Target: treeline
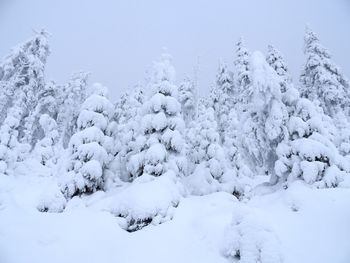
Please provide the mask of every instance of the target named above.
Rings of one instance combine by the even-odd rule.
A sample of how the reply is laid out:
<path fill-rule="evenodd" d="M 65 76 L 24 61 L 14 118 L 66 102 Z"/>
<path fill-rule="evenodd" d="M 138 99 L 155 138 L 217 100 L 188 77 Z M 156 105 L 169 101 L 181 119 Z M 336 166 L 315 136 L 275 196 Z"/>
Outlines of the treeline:
<path fill-rule="evenodd" d="M 200 195 L 218 191 L 227 191 L 240 198 L 250 192 L 258 175 L 267 175 L 270 187 L 285 188 L 294 180 L 302 180 L 311 185 L 322 188 L 327 187 L 348 186 L 350 168 L 349 83 L 336 65 L 332 62 L 330 53 L 320 43 L 315 33 L 307 28 L 304 45 L 305 61 L 299 83 L 293 83 L 285 59 L 276 48 L 269 45 L 266 56 L 260 52 L 250 53 L 241 38 L 235 46 L 235 59 L 231 70 L 224 62 L 219 65 L 215 83 L 208 96 L 199 96 L 198 90 L 202 90 L 192 78 L 186 78 L 178 84 L 175 79 L 175 70 L 171 63 L 172 57 L 165 53 L 155 62 L 147 85 L 126 91 L 114 105 L 109 99 L 107 89 L 100 84 L 88 85 L 88 73 L 75 73 L 67 84 L 61 85 L 45 79 L 45 65 L 50 52 L 47 33 L 43 31 L 36 33 L 32 38 L 15 48 L 0 64 L 0 172 L 5 175 L 15 175 L 18 164 L 27 160 L 35 160 L 52 171 L 53 175 L 58 177 L 60 189 L 66 199 L 100 190 L 105 191 L 133 181 L 139 178 L 167 176 L 175 182 L 181 182 L 188 193 Z"/>

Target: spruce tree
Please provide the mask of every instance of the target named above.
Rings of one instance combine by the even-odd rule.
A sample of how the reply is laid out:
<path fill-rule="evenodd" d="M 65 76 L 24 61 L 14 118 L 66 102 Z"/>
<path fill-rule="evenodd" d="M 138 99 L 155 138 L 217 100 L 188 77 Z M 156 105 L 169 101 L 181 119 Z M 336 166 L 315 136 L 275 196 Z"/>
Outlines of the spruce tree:
<path fill-rule="evenodd" d="M 142 115 L 140 136 L 136 140 L 142 144 L 140 152 L 132 156 L 129 165 L 129 169 L 135 173 L 141 175 L 161 176 L 169 172 L 178 176 L 185 172 L 185 162 L 183 154 L 183 146 L 184 142 L 183 138 L 184 122 L 181 113 L 181 106 L 177 98 L 178 87 L 174 84 L 175 78 L 175 70 L 171 63 L 171 56 L 168 54 L 163 54 L 159 61 L 154 62 L 152 76 L 151 80 L 148 87 L 149 96 L 144 105 Z"/>
<path fill-rule="evenodd" d="M 247 107 L 247 111 L 242 114 L 242 149 L 244 154 L 249 157 L 251 168 L 258 171 L 260 167 L 270 174 L 274 174 L 274 163 L 277 159 L 275 151 L 277 145 L 285 136 L 285 123 L 287 115 L 286 108 L 282 100 L 278 76 L 275 72 L 267 63 L 264 56 L 261 52 L 254 52 L 251 61 L 251 82 L 248 88 Z"/>
<path fill-rule="evenodd" d="M 235 73 L 234 78 L 235 92 L 234 90 L 235 97 L 235 101 L 239 103 L 245 102 L 244 101 L 247 96 L 248 96 L 247 91 L 248 86 L 251 84 L 250 69 L 250 53 L 246 47 L 243 38 L 240 38 L 236 45 L 235 57 L 234 64 L 235 68 L 234 73 Z"/>
<path fill-rule="evenodd" d="M 335 187 L 342 183 L 350 171 L 348 161 L 344 157 L 340 155 L 335 145 L 337 131 L 331 118 L 323 113 L 321 108 L 305 98 L 294 98 L 289 100 L 291 103 L 289 117 L 287 124 L 288 132 L 288 137 L 278 145 L 276 152 L 279 157 L 275 164 L 275 175 L 277 176 L 272 178 L 272 184 L 277 182 L 289 184 L 289 183 L 299 179 L 318 187 Z"/>
<path fill-rule="evenodd" d="M 225 133 L 228 126 L 228 120 L 230 109 L 234 107 L 234 99 L 232 74 L 227 68 L 226 64 L 224 62 L 220 62 L 216 78 L 216 84 L 214 88 L 213 95 L 214 93 L 213 106 L 215 111 L 215 115 L 218 123 L 218 130 L 221 138 L 221 142 L 225 140 Z"/>
<path fill-rule="evenodd" d="M 2 95 L 0 112 L 5 113 L 7 108 L 9 108 L 16 104 L 16 107 L 20 107 L 19 121 L 20 121 L 18 128 L 19 134 L 19 138 L 22 142 L 30 144 L 33 146 L 31 135 L 33 124 L 33 119 L 32 115 L 38 103 L 38 94 L 41 93 L 45 86 L 45 67 L 47 58 L 50 53 L 48 42 L 48 33 L 44 31 L 40 31 L 27 41 L 13 49 L 11 54 L 4 59 L 0 66 L 1 77 L 0 81 L 4 91 Z M 5 115 L 1 114 L 1 121 L 5 120 Z"/>
<path fill-rule="evenodd" d="M 313 101 L 318 100 L 325 113 L 331 116 L 335 116 L 340 111 L 345 109 L 348 114 L 350 90 L 349 89 L 349 83 L 345 77 L 342 74 L 340 70 L 331 60 L 331 56 L 327 49 L 321 45 L 317 36 L 311 29 L 307 28 L 305 33 L 304 42 L 304 52 L 306 56 L 306 62 L 303 68 L 300 78 L 301 85 L 300 90 L 301 96 L 309 99 Z"/>
<path fill-rule="evenodd" d="M 59 136 L 56 121 L 47 114 L 42 114 L 40 117 L 39 122 L 44 133 L 44 137 L 36 143 L 34 150 L 34 155 L 40 162 L 43 166 L 52 167 L 57 163 L 58 156 L 58 152 L 60 149 L 58 146 Z"/>
<path fill-rule="evenodd" d="M 280 52 L 280 51 L 271 45 L 268 45 L 267 54 L 266 60 L 270 66 L 274 69 L 277 74 L 281 78 L 280 82 L 281 90 L 282 93 L 286 92 L 286 91 L 291 84 L 292 81 L 289 72 L 287 65 L 284 58 Z"/>
<path fill-rule="evenodd" d="M 88 79 L 89 74 L 85 72 L 79 72 L 74 74 L 73 75 L 69 82 L 61 88 L 57 98 L 59 107 L 57 115 L 57 123 L 61 139 L 61 143 L 65 149 L 66 148 L 72 135 L 77 131 L 77 121 L 80 110 L 81 105 L 86 98 L 87 90 L 86 92 Z"/>
<path fill-rule="evenodd" d="M 181 104 L 182 113 L 186 126 L 187 127 L 194 119 L 196 114 L 197 102 L 197 93 L 194 81 L 193 82 L 190 78 L 186 77 L 183 82 L 179 85 L 179 101 Z"/>
<path fill-rule="evenodd" d="M 77 120 L 77 132 L 71 138 L 69 144 L 69 163 L 67 169 L 67 174 L 62 186 L 62 190 L 67 198 L 84 193 L 91 193 L 104 188 L 105 179 L 105 172 L 108 164 L 111 159 L 109 149 L 111 140 L 107 134 L 108 124 L 113 112 L 113 105 L 107 98 L 107 90 L 100 85 L 95 85 L 93 89 L 93 94 L 86 99 L 81 108 L 81 111 Z"/>

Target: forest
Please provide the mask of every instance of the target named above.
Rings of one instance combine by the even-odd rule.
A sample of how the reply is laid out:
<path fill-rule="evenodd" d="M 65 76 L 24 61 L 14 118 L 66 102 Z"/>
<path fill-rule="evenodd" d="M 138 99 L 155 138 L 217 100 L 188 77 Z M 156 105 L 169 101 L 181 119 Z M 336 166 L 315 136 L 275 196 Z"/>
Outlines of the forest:
<path fill-rule="evenodd" d="M 113 238 L 116 238 L 117 253 L 124 262 L 140 262 L 142 258 L 130 252 L 139 247 L 185 250 L 180 246 L 186 246 L 192 254 L 174 256 L 174 262 L 196 262 L 198 253 L 202 250 L 201 262 L 279 263 L 284 262 L 301 262 L 290 248 L 291 234 L 282 233 L 293 226 L 293 216 L 301 212 L 301 218 L 321 231 L 331 225 L 328 236 L 319 239 L 315 244 L 328 243 L 334 233 L 344 232 L 345 222 L 337 220 L 350 218 L 349 211 L 343 217 L 333 211 L 345 211 L 350 183 L 350 88 L 348 80 L 332 59 L 331 53 L 323 46 L 315 32 L 306 27 L 304 38 L 304 61 L 299 80 L 293 80 L 285 58 L 276 47 L 269 45 L 266 52 L 250 51 L 241 37 L 232 48 L 232 62 L 219 61 L 215 81 L 206 95 L 193 75 L 177 80 L 172 56 L 166 51 L 153 62 L 146 84 L 127 89 L 116 101 L 111 101 L 107 87 L 102 84 L 89 82 L 89 72 L 75 72 L 64 85 L 45 78 L 46 63 L 50 55 L 49 34 L 44 30 L 36 32 L 31 38 L 15 47 L 0 63 L 0 219 L 0 251 L 4 249 L 5 262 L 42 262 L 50 256 L 53 262 L 65 261 L 63 254 L 68 253 L 71 262 L 92 259 L 110 262 L 112 257 L 97 244 L 113 249 Z M 15 245 L 25 247 L 36 238 L 36 231 L 42 232 L 38 242 L 26 248 L 22 256 L 15 253 Z M 348 249 L 341 247 L 342 251 L 333 262 L 348 262 Z M 208 253 L 205 245 L 199 245 L 196 251 L 197 233 L 211 246 Z M 151 261 L 146 258 L 145 262 L 173 262 L 160 254 Z M 68 245 L 74 246 L 81 241 L 73 238 L 80 235 L 86 244 L 71 250 Z M 89 250 L 89 240 L 95 244 L 96 254 Z M 279 221 L 286 223 L 279 229 L 272 223 Z M 167 243 L 167 237 L 173 240 L 179 247 Z M 66 252 L 56 258 L 52 256 L 61 250 Z M 322 210 L 312 210 L 324 201 Z M 336 236 L 338 243 L 350 243 Z M 63 243 L 70 232 L 67 248 Z M 326 218 L 327 210 L 334 218 Z M 155 241 L 153 235 L 160 237 Z"/>

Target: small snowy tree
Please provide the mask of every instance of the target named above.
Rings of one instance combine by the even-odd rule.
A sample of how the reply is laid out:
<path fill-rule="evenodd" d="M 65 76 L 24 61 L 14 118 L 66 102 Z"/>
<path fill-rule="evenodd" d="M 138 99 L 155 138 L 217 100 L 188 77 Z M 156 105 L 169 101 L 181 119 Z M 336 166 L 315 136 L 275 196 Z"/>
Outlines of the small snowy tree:
<path fill-rule="evenodd" d="M 282 93 L 286 92 L 286 91 L 291 84 L 292 81 L 289 72 L 287 65 L 284 58 L 280 52 L 275 48 L 271 45 L 268 45 L 267 54 L 266 60 L 268 63 L 275 71 L 280 78 L 281 91 Z"/>
<path fill-rule="evenodd" d="M 236 57 L 234 61 L 235 69 L 234 71 L 235 73 L 234 77 L 235 89 L 234 93 L 236 102 L 242 103 L 245 99 L 247 96 L 247 87 L 251 84 L 250 69 L 250 54 L 248 50 L 245 46 L 243 38 L 240 38 L 236 45 Z"/>
<path fill-rule="evenodd" d="M 214 113 L 214 109 L 211 107 L 206 107 L 207 102 L 201 100 L 198 106 L 198 116 L 196 121 L 193 125 L 189 130 L 186 138 L 189 145 L 188 157 L 192 164 L 196 166 L 201 163 L 206 162 L 206 166 L 209 167 L 213 178 L 218 179 L 221 177 L 224 172 L 224 160 L 219 158 L 223 156 L 223 151 L 220 145 L 220 139 L 219 134 L 217 130 L 217 123 L 215 119 Z M 214 155 L 216 152 L 220 152 L 219 156 Z"/>
<path fill-rule="evenodd" d="M 251 177 L 252 173 L 246 162 L 242 153 L 242 146 L 241 139 L 242 141 L 241 132 L 241 125 L 236 111 L 233 107 L 229 112 L 227 123 L 224 142 L 223 146 L 228 163 L 232 169 L 236 170 L 238 177 Z"/>
<path fill-rule="evenodd" d="M 73 75 L 67 85 L 64 86 L 58 96 L 58 103 L 59 107 L 57 117 L 57 123 L 61 139 L 61 143 L 65 149 L 66 148 L 71 137 L 75 133 L 77 129 L 77 120 L 79 113 L 80 108 L 86 97 L 87 92 L 86 92 L 88 77 L 89 74 L 84 72 L 80 72 Z"/>
<path fill-rule="evenodd" d="M 213 106 L 215 111 L 215 115 L 218 123 L 218 130 L 223 142 L 225 138 L 225 134 L 228 124 L 228 119 L 230 110 L 234 105 L 233 82 L 232 77 L 232 73 L 228 70 L 226 65 L 224 62 L 220 62 L 216 79 L 216 86 L 213 88 L 215 89 L 212 93 Z"/>
<path fill-rule="evenodd" d="M 110 101 L 106 98 L 107 92 L 105 88 L 100 85 L 95 85 L 93 94 L 86 99 L 82 106 L 77 122 L 77 127 L 78 131 L 72 137 L 69 143 L 69 163 L 67 169 L 67 180 L 63 185 L 63 191 L 66 197 L 70 197 L 84 193 L 90 193 L 98 190 L 103 189 L 105 180 L 104 175 L 107 165 L 110 160 L 109 151 L 109 145 L 111 141 L 106 134 L 106 130 L 113 111 L 113 106 Z"/>
<path fill-rule="evenodd" d="M 19 110 L 13 107 L 8 112 L 7 116 L 2 125 L 0 131 L 0 172 L 4 174 L 11 174 L 16 164 L 21 158 L 21 151 L 22 151 L 20 143 L 18 141 L 18 130 L 19 122 L 18 115 Z"/>
<path fill-rule="evenodd" d="M 122 95 L 116 106 L 116 111 L 115 109 L 117 123 L 117 127 L 114 132 L 114 135 L 116 143 L 117 155 L 114 164 L 114 169 L 118 171 L 120 178 L 126 181 L 131 181 L 140 175 L 138 170 L 129 169 L 133 166 L 130 163 L 132 156 L 140 152 L 142 145 L 137 139 L 140 134 L 141 109 L 145 100 L 144 92 L 138 88 L 133 89 L 133 90 Z"/>
<path fill-rule="evenodd" d="M 40 124 L 44 133 L 44 138 L 39 141 L 36 145 L 34 150 L 34 154 L 39 160 L 42 165 L 46 166 L 51 167 L 56 164 L 58 156 L 58 152 L 59 148 L 58 148 L 57 144 L 59 140 L 59 134 L 58 134 L 56 121 L 47 114 L 42 114 L 39 120 Z"/>
<path fill-rule="evenodd" d="M 314 32 L 307 27 L 303 44 L 305 45 L 304 52 L 306 56 L 306 61 L 300 78 L 301 84 L 300 90 L 301 92 L 301 96 L 309 99 L 313 101 L 317 99 L 327 115 L 333 116 L 345 108 L 348 113 L 350 92 L 349 89 L 349 83 L 342 74 L 340 70 L 331 60 L 331 56 L 326 48 L 321 45 L 318 38 Z"/>
<path fill-rule="evenodd" d="M 184 128 L 184 122 L 181 115 L 181 106 L 177 99 L 177 87 L 174 83 L 175 77 L 175 70 L 171 63 L 171 56 L 168 54 L 163 54 L 160 60 L 154 63 L 153 68 L 153 73 L 149 87 L 150 97 L 144 104 L 141 125 L 141 130 L 139 138 L 137 140 L 141 146 L 139 153 L 132 155 L 129 163 L 128 168 L 134 174 L 142 175 L 146 174 L 154 176 L 159 176 L 163 175 L 169 171 L 177 175 L 184 173 L 185 169 L 185 161 L 183 157 L 183 139 L 182 135 Z"/>
<path fill-rule="evenodd" d="M 179 101 L 181 104 L 182 112 L 183 116 L 186 126 L 188 126 L 190 122 L 194 120 L 196 114 L 197 100 L 197 93 L 194 82 L 188 78 L 184 78 L 186 79 L 180 84 L 179 89 Z"/>
<path fill-rule="evenodd" d="M 228 172 L 224 150 L 220 144 L 220 137 L 217 129 L 217 125 L 213 107 L 208 107 L 209 101 L 201 100 L 198 107 L 198 116 L 196 120 L 188 131 L 186 139 L 187 139 L 188 147 L 187 155 L 190 162 L 190 174 L 185 180 L 189 189 L 192 194 L 201 195 L 210 193 L 222 190 L 226 190 L 232 193 L 236 191 L 235 177 L 236 175 L 235 171 Z"/>
<path fill-rule="evenodd" d="M 44 127 L 40 124 L 40 119 L 43 114 L 50 116 L 52 118 L 57 118 L 58 108 L 58 101 L 57 97 L 59 96 L 60 92 L 59 87 L 53 82 L 48 82 L 38 94 L 38 100 L 37 104 L 35 108 L 28 117 L 27 127 L 27 141 L 29 141 L 32 147 L 40 140 L 44 138 L 45 134 Z"/>

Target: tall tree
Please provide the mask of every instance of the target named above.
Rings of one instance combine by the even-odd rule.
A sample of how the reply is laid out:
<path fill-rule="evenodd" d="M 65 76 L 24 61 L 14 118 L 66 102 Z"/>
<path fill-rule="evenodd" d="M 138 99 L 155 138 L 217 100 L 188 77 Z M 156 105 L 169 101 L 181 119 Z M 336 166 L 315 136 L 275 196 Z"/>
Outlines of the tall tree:
<path fill-rule="evenodd" d="M 339 111 L 345 109 L 348 113 L 350 92 L 349 89 L 349 83 L 345 77 L 342 74 L 340 70 L 331 60 L 331 56 L 327 49 L 321 45 L 317 36 L 311 29 L 307 28 L 306 29 L 304 40 L 304 52 L 306 56 L 306 61 L 300 77 L 301 85 L 300 89 L 301 93 L 301 96 L 309 99 L 313 101 L 319 101 L 320 105 L 328 115 L 332 116 L 336 115 Z"/>
<path fill-rule="evenodd" d="M 252 170 L 261 168 L 266 169 L 267 172 L 273 174 L 274 172 L 274 163 L 277 159 L 275 151 L 277 144 L 285 137 L 285 122 L 287 115 L 286 108 L 282 100 L 278 76 L 272 68 L 267 63 L 264 56 L 261 52 L 254 52 L 251 61 L 251 83 L 249 87 L 247 101 L 247 111 L 243 113 L 242 122 L 242 144 L 244 152 L 248 156 L 251 161 L 251 166 Z"/>
<path fill-rule="evenodd" d="M 0 78 L 1 85 L 4 89 L 1 100 L 1 107 L 0 112 L 6 112 L 5 110 L 15 104 L 20 107 L 20 123 L 18 128 L 20 140 L 26 143 L 32 143 L 30 134 L 33 120 L 32 115 L 38 103 L 38 94 L 41 93 L 45 86 L 45 67 L 48 56 L 50 52 L 48 42 L 48 33 L 44 31 L 36 32 L 34 36 L 22 44 L 13 49 L 12 53 L 5 58 L 0 66 Z M 1 114 L 1 120 L 4 120 L 5 115 Z"/>
<path fill-rule="evenodd" d="M 243 38 L 240 38 L 236 45 L 236 49 L 235 53 L 236 57 L 234 61 L 235 71 L 234 69 L 235 74 L 234 76 L 235 90 L 235 94 L 236 102 L 242 103 L 247 95 L 247 87 L 251 84 L 250 69 L 250 54 L 248 50 L 245 46 Z"/>

